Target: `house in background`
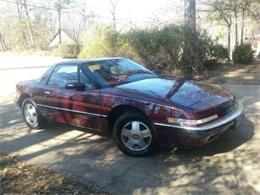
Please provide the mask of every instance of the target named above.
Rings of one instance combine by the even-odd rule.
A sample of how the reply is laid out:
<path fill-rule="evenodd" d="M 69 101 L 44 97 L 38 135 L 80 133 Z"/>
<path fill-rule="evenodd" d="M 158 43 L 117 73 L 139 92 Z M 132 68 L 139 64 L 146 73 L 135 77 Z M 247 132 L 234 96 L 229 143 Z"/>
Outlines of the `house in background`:
<path fill-rule="evenodd" d="M 59 43 L 70 45 L 76 45 L 77 43 L 75 41 L 66 31 L 63 30 L 62 29 L 60 34 L 59 31 L 55 34 L 51 40 L 48 45 L 49 48 L 54 48 L 59 46 L 61 44 Z"/>

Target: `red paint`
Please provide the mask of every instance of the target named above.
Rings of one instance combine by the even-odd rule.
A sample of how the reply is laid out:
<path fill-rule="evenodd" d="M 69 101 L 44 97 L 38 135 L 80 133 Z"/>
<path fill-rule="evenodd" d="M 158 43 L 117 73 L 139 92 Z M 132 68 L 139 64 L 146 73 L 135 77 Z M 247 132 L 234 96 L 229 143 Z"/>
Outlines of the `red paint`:
<path fill-rule="evenodd" d="M 128 83 L 116 86 L 106 87 L 98 89 L 93 89 L 82 92 L 74 90 L 60 89 L 55 89 L 51 88 L 46 84 L 48 80 L 47 78 L 52 73 L 53 66 L 44 76 L 41 82 L 38 83 L 34 81 L 17 83 L 17 91 L 19 95 L 26 94 L 32 97 L 36 104 L 40 104 L 65 109 L 89 113 L 91 114 L 82 114 L 69 111 L 51 109 L 40 106 L 37 107 L 46 118 L 55 120 L 56 122 L 71 124 L 84 127 L 105 130 L 109 129 L 107 118 L 102 115 L 109 116 L 112 110 L 119 106 L 125 105 L 137 108 L 145 114 L 150 119 L 151 123 L 167 123 L 167 117 L 171 117 L 191 119 L 201 119 L 216 114 L 222 117 L 233 111 L 234 107 L 233 94 L 226 90 L 217 86 L 204 83 L 192 81 L 188 81 L 172 78 L 151 78 Z M 188 134 L 190 135 L 183 134 L 171 138 L 172 142 L 179 142 L 175 140 L 188 138 L 191 140 L 196 135 Z M 162 140 L 170 134 L 166 132 L 157 127 L 155 132 Z M 48 96 L 43 94 L 46 90 L 50 92 Z M 73 61 L 72 63 L 82 63 L 82 61 Z"/>

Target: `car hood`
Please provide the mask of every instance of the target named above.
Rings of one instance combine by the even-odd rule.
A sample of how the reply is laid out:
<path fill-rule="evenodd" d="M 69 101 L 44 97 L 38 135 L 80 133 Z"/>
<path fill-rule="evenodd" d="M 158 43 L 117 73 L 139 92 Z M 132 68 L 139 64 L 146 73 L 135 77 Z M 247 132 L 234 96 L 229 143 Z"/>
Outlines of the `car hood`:
<path fill-rule="evenodd" d="M 231 100 L 233 98 L 233 94 L 227 90 L 215 85 L 205 83 L 201 82 L 189 81 L 181 79 L 167 78 L 153 78 L 149 79 L 146 79 L 121 85 L 116 87 L 118 90 L 122 90 L 126 93 L 145 98 L 151 101 L 155 101 L 183 109 L 194 110 L 204 110 L 224 103 Z"/>

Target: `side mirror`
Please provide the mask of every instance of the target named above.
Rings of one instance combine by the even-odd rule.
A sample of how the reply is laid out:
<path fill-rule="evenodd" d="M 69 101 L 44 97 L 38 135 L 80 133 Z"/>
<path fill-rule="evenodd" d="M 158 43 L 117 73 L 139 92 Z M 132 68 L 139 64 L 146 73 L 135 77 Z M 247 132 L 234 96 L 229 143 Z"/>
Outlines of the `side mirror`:
<path fill-rule="evenodd" d="M 73 90 L 74 89 L 78 91 L 85 91 L 86 87 L 83 83 L 77 82 L 73 83 L 68 83 L 65 85 L 65 89 Z"/>

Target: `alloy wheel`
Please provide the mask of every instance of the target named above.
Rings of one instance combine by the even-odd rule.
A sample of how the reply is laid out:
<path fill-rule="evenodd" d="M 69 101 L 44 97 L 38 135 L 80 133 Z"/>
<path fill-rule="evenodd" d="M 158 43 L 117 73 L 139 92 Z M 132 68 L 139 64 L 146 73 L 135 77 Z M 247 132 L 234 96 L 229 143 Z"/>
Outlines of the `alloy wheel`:
<path fill-rule="evenodd" d="M 35 126 L 37 122 L 37 114 L 35 106 L 31 103 L 27 103 L 24 108 L 24 115 L 26 120 L 31 126 Z"/>
<path fill-rule="evenodd" d="M 135 151 L 139 151 L 144 150 L 150 146 L 152 139 L 152 134 L 150 129 L 147 125 L 142 122 L 138 121 L 132 121 L 123 126 L 121 133 L 121 139 L 124 145 L 129 149 Z"/>

